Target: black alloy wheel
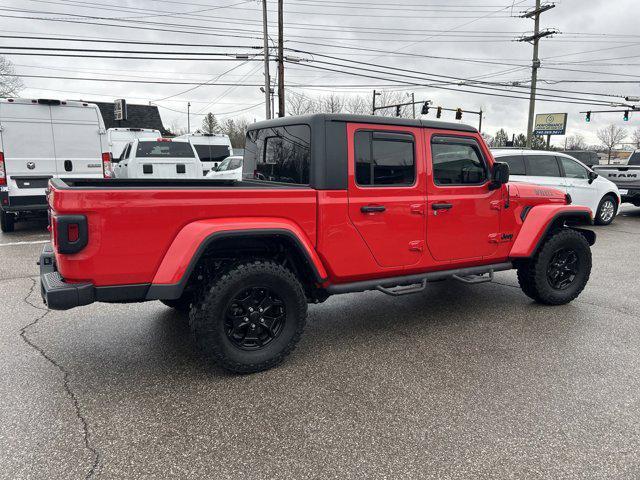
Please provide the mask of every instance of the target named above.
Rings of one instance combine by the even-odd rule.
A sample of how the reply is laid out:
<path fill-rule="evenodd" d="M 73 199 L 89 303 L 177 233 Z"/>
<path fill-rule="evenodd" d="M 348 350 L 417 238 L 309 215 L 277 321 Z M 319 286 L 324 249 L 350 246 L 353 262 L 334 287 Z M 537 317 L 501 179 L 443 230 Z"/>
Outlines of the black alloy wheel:
<path fill-rule="evenodd" d="M 557 290 L 563 290 L 569 287 L 575 279 L 578 273 L 578 255 L 572 248 L 563 248 L 554 253 L 548 265 L 547 272 L 547 278 L 551 287 Z"/>
<path fill-rule="evenodd" d="M 225 332 L 230 342 L 238 348 L 245 350 L 257 350 L 265 347 L 280 335 L 286 322 L 286 309 L 283 300 L 274 292 L 267 287 L 253 287 L 243 290 L 230 301 L 227 307 L 225 317 Z"/>

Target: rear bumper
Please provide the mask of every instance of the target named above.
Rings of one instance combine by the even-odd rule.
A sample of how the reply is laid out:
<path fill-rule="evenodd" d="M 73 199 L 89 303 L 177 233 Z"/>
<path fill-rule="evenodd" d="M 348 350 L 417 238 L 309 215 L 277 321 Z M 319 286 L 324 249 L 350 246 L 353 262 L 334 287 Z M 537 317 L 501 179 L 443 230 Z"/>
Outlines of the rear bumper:
<path fill-rule="evenodd" d="M 45 195 L 12 196 L 10 196 L 8 191 L 0 191 L 0 205 L 3 210 L 15 212 L 24 211 L 46 210 L 48 206 Z"/>
<path fill-rule="evenodd" d="M 51 244 L 46 244 L 40 256 L 40 275 L 41 295 L 45 304 L 52 310 L 67 310 L 75 307 L 87 305 L 96 302 L 119 303 L 138 302 L 145 301 L 150 284 L 121 285 L 97 287 L 90 283 L 71 283 L 64 280 L 56 268 L 54 252 Z"/>
<path fill-rule="evenodd" d="M 629 203 L 639 203 L 640 201 L 640 189 L 627 189 L 621 188 L 621 190 L 627 190 L 627 194 L 621 194 L 621 200 L 624 204 L 626 202 Z"/>
<path fill-rule="evenodd" d="M 39 264 L 40 268 L 40 277 L 41 293 L 44 303 L 50 308 L 56 310 L 66 310 L 74 307 L 91 304 L 95 301 L 94 285 L 87 283 L 66 283 L 56 269 L 53 249 L 51 245 L 47 244 L 42 251 Z"/>

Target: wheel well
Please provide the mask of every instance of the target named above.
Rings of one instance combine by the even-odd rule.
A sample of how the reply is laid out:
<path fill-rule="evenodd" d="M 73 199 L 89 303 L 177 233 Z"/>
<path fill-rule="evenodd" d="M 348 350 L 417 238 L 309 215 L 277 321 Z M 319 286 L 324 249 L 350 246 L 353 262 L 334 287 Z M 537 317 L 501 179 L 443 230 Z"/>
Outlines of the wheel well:
<path fill-rule="evenodd" d="M 243 235 L 235 235 L 215 237 L 209 241 L 201 252 L 185 286 L 185 290 L 197 288 L 197 285 L 207 278 L 212 278 L 218 272 L 240 262 L 255 259 L 269 259 L 281 264 L 292 271 L 302 284 L 308 297 L 315 300 L 318 291 L 317 284 L 321 279 L 315 268 L 306 254 L 302 245 L 292 235 L 275 233 L 263 234 L 249 234 Z"/>
<path fill-rule="evenodd" d="M 542 236 L 533 253 L 535 255 L 539 250 L 543 242 L 551 235 L 558 230 L 564 228 L 571 228 L 582 234 L 590 245 L 595 244 L 596 234 L 592 231 L 578 227 L 591 225 L 592 221 L 590 217 L 587 213 L 570 213 L 555 217 L 548 225 L 543 236 Z"/>

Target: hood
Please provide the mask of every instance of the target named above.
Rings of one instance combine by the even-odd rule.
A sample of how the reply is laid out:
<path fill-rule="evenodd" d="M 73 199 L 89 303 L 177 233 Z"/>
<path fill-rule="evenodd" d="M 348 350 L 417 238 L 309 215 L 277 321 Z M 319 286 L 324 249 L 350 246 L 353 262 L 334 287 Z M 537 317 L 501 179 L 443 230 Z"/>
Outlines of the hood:
<path fill-rule="evenodd" d="M 552 187 L 521 182 L 508 183 L 511 199 L 516 199 L 526 204 L 566 204 L 570 203 L 570 197 L 563 191 Z"/>

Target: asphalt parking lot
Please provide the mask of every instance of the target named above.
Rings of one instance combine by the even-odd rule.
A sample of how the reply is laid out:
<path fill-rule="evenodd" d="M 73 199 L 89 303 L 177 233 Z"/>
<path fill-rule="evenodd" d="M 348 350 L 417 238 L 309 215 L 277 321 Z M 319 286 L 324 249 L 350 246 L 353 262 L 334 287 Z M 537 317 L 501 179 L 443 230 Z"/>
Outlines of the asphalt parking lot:
<path fill-rule="evenodd" d="M 207 364 L 197 355 L 181 316 L 158 302 L 126 305 L 95 304 L 65 312 L 49 311 L 41 303 L 35 262 L 47 236 L 41 221 L 18 225 L 16 233 L 0 235 L 0 291 L 3 323 L 0 337 L 0 477 L 10 479 L 133 478 L 254 479 L 289 478 L 564 478 L 639 478 L 640 465 L 640 209 L 627 207 L 611 226 L 598 228 L 591 281 L 577 301 L 563 307 L 545 307 L 533 303 L 518 289 L 514 272 L 498 273 L 496 283 L 468 286 L 452 282 L 435 283 L 425 293 L 397 299 L 375 292 L 334 297 L 323 304 L 311 307 L 307 329 L 295 353 L 280 368 L 249 376 L 233 376 Z"/>

